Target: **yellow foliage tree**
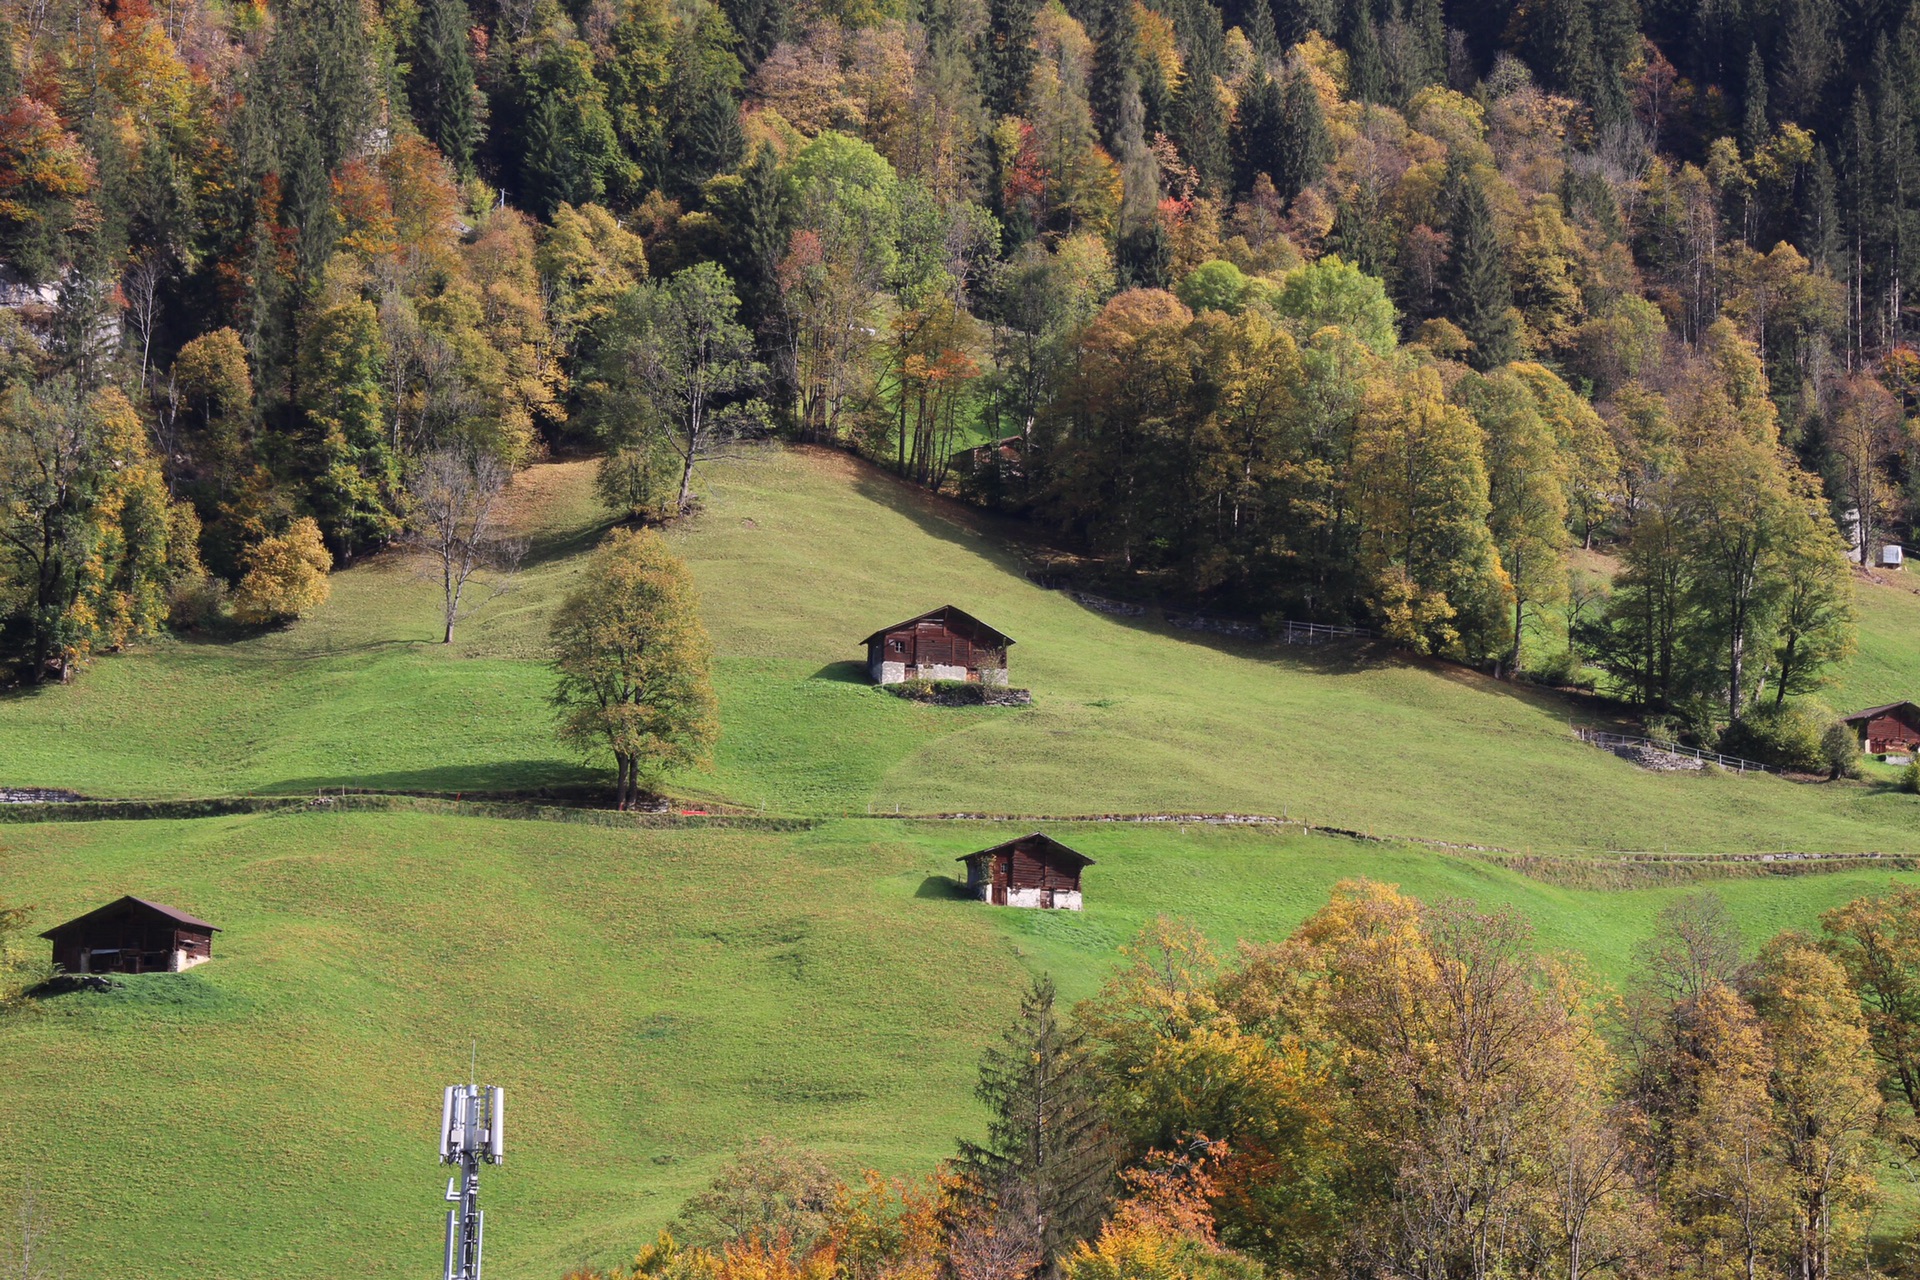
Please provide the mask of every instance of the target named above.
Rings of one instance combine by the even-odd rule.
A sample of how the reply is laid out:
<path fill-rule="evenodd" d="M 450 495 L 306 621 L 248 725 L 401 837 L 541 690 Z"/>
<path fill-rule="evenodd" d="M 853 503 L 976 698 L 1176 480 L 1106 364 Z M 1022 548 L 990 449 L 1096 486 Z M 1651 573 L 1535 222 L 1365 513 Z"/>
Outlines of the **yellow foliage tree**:
<path fill-rule="evenodd" d="M 246 570 L 232 600 L 235 619 L 250 625 L 285 621 L 302 616 L 326 601 L 330 594 L 328 575 L 333 559 L 324 544 L 318 525 L 311 517 L 296 520 L 283 535 L 262 540 L 244 555 Z"/>

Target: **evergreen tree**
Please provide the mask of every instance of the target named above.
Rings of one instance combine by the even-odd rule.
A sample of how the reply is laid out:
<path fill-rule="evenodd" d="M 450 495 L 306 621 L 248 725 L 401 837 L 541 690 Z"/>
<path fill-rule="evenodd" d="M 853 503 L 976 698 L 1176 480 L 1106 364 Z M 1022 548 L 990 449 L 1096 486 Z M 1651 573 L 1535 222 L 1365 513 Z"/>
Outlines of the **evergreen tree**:
<path fill-rule="evenodd" d="M 474 70 L 470 50 L 471 16 L 464 0 L 426 0 L 415 30 L 406 87 L 417 125 L 462 176 L 471 175 L 479 128 L 475 107 Z"/>
<path fill-rule="evenodd" d="M 1349 61 L 1349 95 L 1357 101 L 1371 103 L 1385 102 L 1386 98 L 1386 73 L 1374 23 L 1367 0 L 1353 0 L 1347 38 Z"/>
<path fill-rule="evenodd" d="M 1756 154 L 1765 143 L 1770 132 L 1767 116 L 1767 95 L 1765 66 L 1757 42 L 1750 46 L 1745 79 L 1744 110 L 1741 141 L 1743 150 L 1750 156 Z"/>
<path fill-rule="evenodd" d="M 1235 192 L 1241 194 L 1251 191 L 1257 175 L 1267 174 L 1284 196 L 1293 194 L 1281 187 L 1279 175 L 1283 170 L 1284 105 L 1280 88 L 1263 69 L 1256 69 L 1250 83 L 1242 94 L 1231 135 L 1235 174 Z"/>
<path fill-rule="evenodd" d="M 1100 0 L 1088 10 L 1085 25 L 1093 46 L 1088 78 L 1088 101 L 1103 143 L 1111 153 L 1118 153 L 1123 106 L 1130 78 L 1134 81 L 1134 95 L 1138 95 L 1137 80 L 1132 67 L 1132 53 L 1135 37 L 1131 6 L 1118 0 Z"/>
<path fill-rule="evenodd" d="M 1278 39 L 1284 48 L 1289 48 L 1303 40 L 1311 33 L 1317 31 L 1330 36 L 1336 34 L 1337 28 L 1333 0 L 1269 0 Z"/>
<path fill-rule="evenodd" d="M 788 38 L 792 25 L 792 7 L 784 0 L 721 0 L 721 7 L 732 28 L 739 38 L 738 49 L 739 57 L 750 72 L 779 44 Z"/>
<path fill-rule="evenodd" d="M 1115 264 L 1118 282 L 1122 288 L 1165 289 L 1171 287 L 1173 263 L 1172 247 L 1164 225 L 1158 217 L 1151 217 L 1139 226 L 1122 234 L 1116 247 Z"/>
<path fill-rule="evenodd" d="M 1304 68 L 1295 68 L 1288 79 L 1282 104 L 1282 121 L 1279 150 L 1279 168 L 1272 173 L 1278 192 L 1289 200 L 1322 177 L 1333 156 L 1333 146 L 1316 89 Z"/>
<path fill-rule="evenodd" d="M 977 1095 L 990 1111 L 986 1143 L 960 1142 L 960 1166 L 979 1195 L 1028 1218 L 1044 1264 L 1051 1264 L 1098 1229 L 1111 1195 L 1115 1165 L 1115 1144 L 1105 1118 L 1099 1083 L 1084 1036 L 1062 1023 L 1051 977 L 1036 978 L 1002 1044 L 983 1054 Z"/>
<path fill-rule="evenodd" d="M 1839 57 L 1834 35 L 1835 17 L 1832 0 L 1782 0 L 1781 27 L 1776 53 L 1778 90 L 1775 105 L 1778 117 L 1816 129 L 1825 119 L 1823 106 Z"/>
<path fill-rule="evenodd" d="M 1801 184 L 1796 241 L 1815 267 L 1833 270 L 1837 264 L 1840 247 L 1840 221 L 1837 183 L 1827 147 L 1821 144 L 1816 146 L 1814 155 Z"/>
<path fill-rule="evenodd" d="M 1396 256 L 1396 237 L 1375 192 L 1363 185 L 1351 195 L 1341 197 L 1336 206 L 1334 222 L 1328 237 L 1328 249 L 1367 274 L 1385 278 Z"/>
<path fill-rule="evenodd" d="M 1498 233 L 1487 197 L 1479 181 L 1455 160 L 1447 181 L 1451 246 L 1446 281 L 1450 315 L 1474 345 L 1468 360 L 1478 369 L 1492 369 L 1513 360 L 1517 350 L 1510 281 L 1502 259 Z"/>
<path fill-rule="evenodd" d="M 1440 0 L 1414 0 L 1411 12 L 1411 23 L 1420 66 L 1419 85 L 1445 84 L 1447 77 L 1447 42 L 1443 11 Z"/>
<path fill-rule="evenodd" d="M 1223 61 L 1209 42 L 1197 40 L 1189 56 L 1186 73 L 1173 105 L 1173 138 L 1185 159 L 1199 175 L 1202 191 L 1214 195 L 1228 184 L 1231 164 L 1227 123 L 1217 84 Z"/>
<path fill-rule="evenodd" d="M 1592 28 L 1586 0 L 1543 0 L 1534 15 L 1524 46 L 1526 57 L 1544 86 L 1554 91 L 1581 97 L 1590 97 L 1597 79 L 1597 69 Z"/>
<path fill-rule="evenodd" d="M 989 110 L 996 116 L 1015 116 L 1023 114 L 1029 82 L 1037 58 L 1034 21 L 1038 5 L 1032 0 L 987 0 L 988 29 L 978 44 L 976 53 L 981 96 Z"/>
<path fill-rule="evenodd" d="M 1256 52 L 1263 61 L 1270 62 L 1281 57 L 1283 53 L 1269 0 L 1251 0 L 1246 33 Z M 1422 0 L 1424 4 L 1433 0 Z"/>

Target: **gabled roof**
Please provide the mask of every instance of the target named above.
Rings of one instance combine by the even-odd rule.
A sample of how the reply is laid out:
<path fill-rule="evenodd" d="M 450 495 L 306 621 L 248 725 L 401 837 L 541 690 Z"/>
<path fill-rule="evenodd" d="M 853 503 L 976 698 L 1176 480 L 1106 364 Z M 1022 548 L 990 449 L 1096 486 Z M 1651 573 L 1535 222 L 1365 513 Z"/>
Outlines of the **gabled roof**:
<path fill-rule="evenodd" d="M 971 629 L 978 637 L 994 647 L 1003 648 L 1015 643 L 1012 638 L 952 605 L 947 605 L 874 632 L 860 643 L 870 645 L 883 639 L 887 634 L 924 623 L 938 623 L 953 629 Z"/>
<path fill-rule="evenodd" d="M 1044 859 L 1070 864 L 1077 868 L 1094 865 L 1094 860 L 1080 853 L 1042 833 L 1037 832 L 959 857 L 956 861 L 966 861 L 999 853 L 1019 845 L 1037 842 L 1042 846 L 1040 852 Z"/>
<path fill-rule="evenodd" d="M 129 895 L 56 926 L 40 935 L 42 938 L 51 939 L 64 932 L 119 910 L 130 904 L 186 927 L 216 932 L 221 930 L 209 923 L 165 905 Z"/>
<path fill-rule="evenodd" d="M 1870 719 L 1881 714 L 1903 708 L 1912 709 L 1920 718 L 1920 707 L 1909 701 L 1902 701 L 1868 708 L 1844 717 L 1842 722 L 1849 723 Z"/>

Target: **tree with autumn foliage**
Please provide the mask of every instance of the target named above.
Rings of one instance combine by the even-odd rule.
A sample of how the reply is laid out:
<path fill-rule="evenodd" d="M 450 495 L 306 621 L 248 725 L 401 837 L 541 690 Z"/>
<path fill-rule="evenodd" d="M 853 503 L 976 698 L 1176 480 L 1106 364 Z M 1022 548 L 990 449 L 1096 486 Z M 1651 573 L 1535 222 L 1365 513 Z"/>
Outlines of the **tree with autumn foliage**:
<path fill-rule="evenodd" d="M 586 754 L 612 753 L 616 763 L 615 805 L 624 811 L 638 802 L 642 789 L 671 767 L 707 767 L 719 729 L 710 675 L 711 651 L 688 570 L 653 531 L 613 530 L 594 554 L 583 584 L 556 609 L 551 626 L 557 682 L 554 698 L 562 741 Z"/>

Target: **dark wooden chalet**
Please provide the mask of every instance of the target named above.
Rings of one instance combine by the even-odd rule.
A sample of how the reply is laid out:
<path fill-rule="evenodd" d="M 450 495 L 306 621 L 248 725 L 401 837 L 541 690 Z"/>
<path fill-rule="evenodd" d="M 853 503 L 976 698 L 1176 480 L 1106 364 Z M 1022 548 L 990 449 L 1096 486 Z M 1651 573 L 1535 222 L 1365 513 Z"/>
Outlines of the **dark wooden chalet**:
<path fill-rule="evenodd" d="M 1077 910 L 1082 909 L 1081 870 L 1094 861 L 1044 834 L 1035 833 L 961 857 L 968 870 L 967 889 L 971 896 L 994 905 Z"/>
<path fill-rule="evenodd" d="M 871 678 L 879 685 L 919 678 L 962 681 L 1003 686 L 1007 684 L 1007 651 L 1014 640 L 950 604 L 874 633 L 865 639 Z"/>
<path fill-rule="evenodd" d="M 1846 717 L 1845 722 L 1853 727 L 1865 752 L 1875 754 L 1890 752 L 1911 753 L 1920 748 L 1920 707 L 1911 702 L 1899 702 L 1870 708 Z"/>
<path fill-rule="evenodd" d="M 177 972 L 211 959 L 211 934 L 219 931 L 215 926 L 168 906 L 128 896 L 46 931 L 41 936 L 53 942 L 53 960 L 56 968 L 72 974 L 113 973 Z"/>

